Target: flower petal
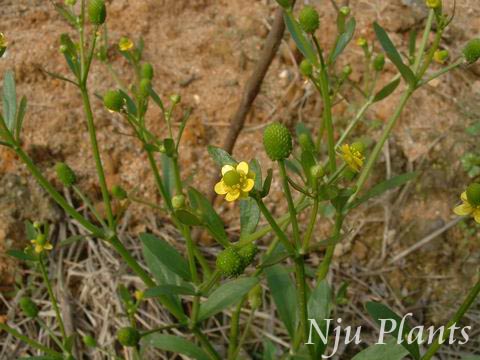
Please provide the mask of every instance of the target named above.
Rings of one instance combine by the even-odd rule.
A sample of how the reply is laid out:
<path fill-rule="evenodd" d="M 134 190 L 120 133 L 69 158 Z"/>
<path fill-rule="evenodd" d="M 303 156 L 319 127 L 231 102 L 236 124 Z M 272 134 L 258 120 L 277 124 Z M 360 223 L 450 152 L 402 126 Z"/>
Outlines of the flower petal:
<path fill-rule="evenodd" d="M 474 220 L 478 223 L 480 224 L 480 209 L 476 209 L 473 214 L 474 216 Z"/>
<path fill-rule="evenodd" d="M 40 253 L 43 251 L 43 246 L 41 245 L 37 245 L 39 244 L 35 245 L 34 251 L 39 254 Z"/>
<path fill-rule="evenodd" d="M 468 203 L 467 195 L 466 192 L 463 192 L 461 195 L 461 199 L 464 203 Z"/>
<path fill-rule="evenodd" d="M 243 161 L 237 165 L 236 170 L 239 172 L 243 172 L 244 175 L 247 175 L 249 171 L 249 167 L 247 163 Z"/>
<path fill-rule="evenodd" d="M 47 250 L 52 250 L 53 248 L 52 244 L 50 243 L 46 243 L 48 244 L 44 245 L 44 249 Z"/>
<path fill-rule="evenodd" d="M 254 184 L 254 180 L 250 179 L 247 178 L 243 185 L 241 189 L 244 192 L 249 192 L 253 189 L 255 182 Z"/>
<path fill-rule="evenodd" d="M 456 215 L 463 216 L 471 215 L 474 210 L 470 204 L 466 203 L 463 204 L 458 206 L 453 209 L 455 210 L 453 210 Z"/>
<path fill-rule="evenodd" d="M 227 173 L 229 171 L 234 170 L 234 167 L 230 165 L 224 165 L 222 168 L 221 173 L 222 171 L 222 175 L 226 175 L 224 174 Z"/>
<path fill-rule="evenodd" d="M 217 194 L 222 195 L 223 195 L 227 194 L 227 190 L 223 181 L 223 180 L 215 184 L 214 190 Z"/>
<path fill-rule="evenodd" d="M 241 191 L 237 189 L 234 190 L 227 193 L 225 199 L 230 202 L 237 200 L 239 198 Z"/>

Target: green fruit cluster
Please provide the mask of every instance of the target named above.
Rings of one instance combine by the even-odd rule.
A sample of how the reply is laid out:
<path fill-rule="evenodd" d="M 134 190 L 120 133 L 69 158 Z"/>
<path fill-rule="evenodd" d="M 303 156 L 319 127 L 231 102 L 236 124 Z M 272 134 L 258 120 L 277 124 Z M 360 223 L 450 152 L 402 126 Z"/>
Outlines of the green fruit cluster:
<path fill-rule="evenodd" d="M 319 19 L 319 15 L 315 8 L 312 6 L 305 6 L 301 11 L 299 15 L 299 21 L 300 25 L 305 32 L 308 33 L 314 33 L 319 27 L 320 23 Z"/>
<path fill-rule="evenodd" d="M 239 249 L 233 247 L 229 247 L 219 253 L 217 257 L 216 264 L 217 270 L 219 270 L 222 275 L 229 277 L 236 277 L 242 274 L 246 267 L 252 263 L 258 251 L 257 245 L 253 244 L 249 244 Z"/>
<path fill-rule="evenodd" d="M 465 58 L 468 63 L 474 63 L 480 59 L 480 38 L 476 39 L 474 39 L 469 41 L 466 45 L 463 50 L 463 53 Z"/>
<path fill-rule="evenodd" d="M 269 158 L 274 161 L 283 160 L 287 158 L 291 154 L 292 150 L 292 137 L 289 130 L 282 124 L 275 122 L 266 127 L 263 136 L 263 142 L 265 150 Z"/>
<path fill-rule="evenodd" d="M 103 98 L 104 106 L 111 111 L 118 112 L 121 110 L 124 104 L 124 98 L 122 94 L 119 90 L 110 90 L 105 93 Z"/>

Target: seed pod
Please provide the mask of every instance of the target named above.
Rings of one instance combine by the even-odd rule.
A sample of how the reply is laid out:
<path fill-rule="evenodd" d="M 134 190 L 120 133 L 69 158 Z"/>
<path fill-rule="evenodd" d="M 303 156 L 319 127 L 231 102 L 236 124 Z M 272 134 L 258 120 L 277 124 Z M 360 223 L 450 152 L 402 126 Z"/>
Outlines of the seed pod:
<path fill-rule="evenodd" d="M 151 80 L 147 78 L 143 78 L 140 82 L 140 96 L 144 98 L 146 98 L 149 96 L 151 88 Z"/>
<path fill-rule="evenodd" d="M 172 205 L 174 209 L 180 209 L 184 207 L 185 205 L 186 199 L 184 195 L 180 194 L 181 195 L 175 195 L 172 199 Z"/>
<path fill-rule="evenodd" d="M 239 276 L 243 272 L 244 268 L 242 259 L 234 247 L 229 247 L 218 254 L 216 261 L 216 266 L 222 275 L 229 277 L 234 277 Z"/>
<path fill-rule="evenodd" d="M 152 80 L 154 75 L 154 70 L 152 64 L 148 63 L 144 63 L 141 69 L 141 78 L 143 79 L 147 79 Z"/>
<path fill-rule="evenodd" d="M 117 332 L 117 339 L 120 343 L 122 345 L 126 347 L 133 347 L 137 346 L 140 339 L 140 333 L 135 328 L 131 327 L 126 327 L 119 329 Z"/>
<path fill-rule="evenodd" d="M 373 66 L 375 70 L 375 71 L 379 72 L 383 70 L 385 65 L 385 56 L 382 54 L 378 54 L 375 58 L 373 62 Z"/>
<path fill-rule="evenodd" d="M 34 318 L 38 316 L 39 310 L 37 306 L 30 298 L 26 297 L 22 297 L 19 302 L 19 305 L 21 309 L 26 316 L 30 318 Z"/>
<path fill-rule="evenodd" d="M 480 60 L 480 38 L 470 40 L 466 45 L 463 50 L 463 53 L 466 60 L 469 64 L 475 63 L 479 58 Z"/>
<path fill-rule="evenodd" d="M 292 7 L 292 0 L 276 0 L 278 4 L 282 7 L 287 9 Z"/>
<path fill-rule="evenodd" d="M 82 340 L 83 340 L 83 342 L 87 347 L 94 348 L 97 346 L 97 342 L 96 341 L 92 336 L 87 334 L 87 335 L 84 336 Z"/>
<path fill-rule="evenodd" d="M 319 15 L 315 8 L 312 6 L 305 6 L 301 11 L 299 15 L 299 21 L 300 25 L 305 32 L 308 33 L 313 33 L 318 29 L 319 25 Z"/>
<path fill-rule="evenodd" d="M 284 125 L 277 122 L 275 122 L 266 127 L 263 136 L 263 142 L 265 150 L 269 158 L 274 161 L 286 159 L 290 154 L 292 150 L 292 138 L 290 132 Z"/>
<path fill-rule="evenodd" d="M 75 184 L 76 182 L 76 176 L 74 172 L 67 164 L 63 163 L 57 163 L 55 168 L 57 176 L 60 181 L 65 187 L 69 187 Z"/>
<path fill-rule="evenodd" d="M 312 76 L 313 72 L 313 67 L 310 61 L 306 59 L 305 59 L 300 63 L 299 68 L 300 72 L 303 76 L 308 77 Z"/>
<path fill-rule="evenodd" d="M 127 198 L 128 196 L 128 195 L 124 188 L 119 185 L 113 185 L 111 189 L 111 193 L 113 197 L 119 200 L 123 200 Z"/>
<path fill-rule="evenodd" d="M 103 0 L 90 0 L 88 6 L 88 14 L 90 22 L 95 25 L 101 25 L 105 22 L 106 16 L 106 10 L 105 1 Z"/>
<path fill-rule="evenodd" d="M 466 191 L 467 197 L 468 202 L 472 205 L 475 206 L 480 206 L 480 184 L 476 183 L 471 183 L 468 187 Z"/>
<path fill-rule="evenodd" d="M 258 252 L 258 248 L 255 244 L 251 243 L 249 244 L 244 246 L 237 251 L 242 260 L 243 267 L 246 267 L 252 263 L 255 257 Z"/>
<path fill-rule="evenodd" d="M 124 100 L 123 96 L 121 92 L 117 90 L 110 90 L 105 93 L 103 100 L 105 107 L 111 111 L 115 112 L 119 112 L 122 108 L 124 104 Z"/>
<path fill-rule="evenodd" d="M 347 6 L 343 6 L 339 9 L 339 13 L 340 13 L 344 16 L 346 17 L 350 15 L 351 9 Z"/>

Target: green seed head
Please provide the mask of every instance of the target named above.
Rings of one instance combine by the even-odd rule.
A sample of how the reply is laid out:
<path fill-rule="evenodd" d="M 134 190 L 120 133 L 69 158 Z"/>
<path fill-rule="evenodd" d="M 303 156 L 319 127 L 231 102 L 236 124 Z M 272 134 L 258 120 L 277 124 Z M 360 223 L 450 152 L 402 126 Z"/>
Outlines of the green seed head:
<path fill-rule="evenodd" d="M 137 346 L 140 339 L 140 333 L 135 328 L 129 327 L 125 327 L 120 329 L 117 331 L 117 338 L 121 345 L 125 346 L 126 347 L 133 347 Z"/>
<path fill-rule="evenodd" d="M 152 80 L 154 75 L 154 73 L 153 66 L 149 63 L 144 63 L 141 69 L 141 78 L 146 79 Z"/>
<path fill-rule="evenodd" d="M 97 346 L 97 343 L 95 339 L 90 335 L 85 335 L 82 340 L 83 340 L 83 342 L 87 347 L 94 348 Z"/>
<path fill-rule="evenodd" d="M 277 3 L 282 7 L 287 9 L 292 7 L 292 0 L 277 0 Z"/>
<path fill-rule="evenodd" d="M 223 175 L 223 180 L 225 183 L 225 184 L 229 186 L 233 186 L 238 184 L 240 180 L 240 175 L 237 171 L 233 170 L 229 170 L 231 171 L 226 172 L 224 176 Z"/>
<path fill-rule="evenodd" d="M 106 10 L 105 1 L 103 0 L 90 0 L 88 4 L 88 14 L 90 22 L 95 25 L 101 25 L 105 22 L 106 16 Z"/>
<path fill-rule="evenodd" d="M 242 260 L 243 266 L 246 267 L 252 263 L 255 257 L 258 252 L 258 248 L 255 244 L 251 243 L 241 248 L 237 251 L 240 256 Z"/>
<path fill-rule="evenodd" d="M 379 72 L 383 70 L 385 65 L 385 56 L 382 54 L 378 54 L 375 58 L 373 64 L 375 71 Z"/>
<path fill-rule="evenodd" d="M 478 183 L 473 183 L 468 186 L 468 187 L 466 191 L 467 197 L 468 202 L 473 205 L 476 206 L 480 206 L 480 184 Z"/>
<path fill-rule="evenodd" d="M 244 271 L 243 261 L 241 257 L 233 247 L 229 247 L 221 252 L 217 257 L 216 262 L 216 266 L 220 273 L 228 277 L 235 277 L 240 275 Z"/>
<path fill-rule="evenodd" d="M 359 152 L 359 153 L 363 155 L 365 152 L 366 147 L 364 143 L 360 141 L 357 141 L 353 143 L 352 142 L 351 147 L 352 149 Z"/>
<path fill-rule="evenodd" d="M 266 127 L 263 136 L 263 142 L 265 150 L 269 158 L 274 161 L 286 159 L 291 154 L 292 148 L 292 138 L 290 132 L 284 125 L 277 122 L 275 122 Z"/>
<path fill-rule="evenodd" d="M 128 195 L 124 188 L 119 185 L 113 185 L 111 189 L 111 193 L 114 198 L 119 200 L 123 200 L 127 198 Z"/>
<path fill-rule="evenodd" d="M 34 318 L 38 316 L 39 310 L 37 306 L 30 298 L 26 297 L 22 297 L 19 302 L 19 305 L 21 309 L 26 316 L 30 318 Z"/>
<path fill-rule="evenodd" d="M 308 33 L 313 33 L 318 29 L 319 25 L 319 15 L 315 8 L 311 6 L 305 6 L 301 11 L 299 15 L 299 21 L 300 25 L 305 32 Z"/>
<path fill-rule="evenodd" d="M 105 93 L 103 100 L 105 107 L 111 111 L 118 112 L 121 110 L 124 104 L 124 99 L 120 91 L 116 90 L 110 90 Z"/>
<path fill-rule="evenodd" d="M 469 41 L 464 48 L 463 51 L 464 56 L 467 62 L 471 64 L 476 62 L 480 57 L 480 38 L 478 38 Z"/>
<path fill-rule="evenodd" d="M 310 169 L 310 173 L 313 179 L 318 179 L 324 176 L 325 173 L 323 167 L 320 165 L 319 164 L 312 166 Z"/>
<path fill-rule="evenodd" d="M 151 80 L 147 78 L 145 78 L 141 80 L 140 85 L 140 95 L 145 98 L 146 98 L 149 96 L 151 87 Z"/>
<path fill-rule="evenodd" d="M 57 163 L 55 167 L 56 173 L 58 178 L 62 183 L 64 186 L 69 187 L 75 184 L 76 182 L 76 176 L 74 172 L 67 164 L 63 163 Z"/>
<path fill-rule="evenodd" d="M 300 64 L 299 66 L 300 72 L 303 76 L 308 77 L 312 76 L 313 71 L 313 67 L 310 61 L 306 59 L 304 59 Z"/>
<path fill-rule="evenodd" d="M 186 199 L 184 195 L 175 195 L 172 199 L 172 205 L 174 209 L 180 209 L 184 207 L 185 205 Z"/>

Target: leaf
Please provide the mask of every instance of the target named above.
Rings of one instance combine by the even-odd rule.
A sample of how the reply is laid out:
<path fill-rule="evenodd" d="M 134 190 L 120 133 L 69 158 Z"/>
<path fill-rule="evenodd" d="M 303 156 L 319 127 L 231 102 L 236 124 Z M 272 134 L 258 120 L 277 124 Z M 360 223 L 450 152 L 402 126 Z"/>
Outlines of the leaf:
<path fill-rule="evenodd" d="M 409 57 L 411 62 L 413 62 L 415 55 L 416 49 L 417 35 L 417 31 L 416 29 L 412 29 L 409 34 L 409 47 L 408 45 L 409 51 Z"/>
<path fill-rule="evenodd" d="M 165 148 L 165 154 L 170 157 L 171 157 L 175 154 L 176 148 L 176 146 L 174 140 L 170 138 L 166 138 L 163 140 L 163 144 Z"/>
<path fill-rule="evenodd" d="M 16 120 L 16 105 L 17 107 L 16 98 L 16 90 L 14 74 L 10 69 L 5 74 L 4 78 L 3 87 L 3 116 L 6 123 L 8 129 L 13 132 L 16 126 L 15 122 Z"/>
<path fill-rule="evenodd" d="M 178 153 L 178 150 L 184 130 L 192 112 L 192 108 L 188 108 L 185 112 L 183 117 L 182 118 L 180 126 L 178 132 L 177 137 L 177 141 L 176 150 Z"/>
<path fill-rule="evenodd" d="M 255 189 L 259 191 L 261 191 L 262 187 L 262 173 L 260 165 L 257 159 L 252 159 L 249 163 L 249 167 L 251 172 L 255 173 Z"/>
<path fill-rule="evenodd" d="M 12 249 L 7 251 L 7 255 L 8 255 L 22 261 L 33 261 L 38 260 L 33 256 L 31 255 L 24 252 L 24 251 Z"/>
<path fill-rule="evenodd" d="M 202 221 L 194 214 L 184 209 L 179 209 L 174 212 L 175 215 L 182 224 L 190 226 L 197 226 L 202 224 Z"/>
<path fill-rule="evenodd" d="M 296 329 L 298 316 L 297 313 L 297 299 L 294 285 L 288 271 L 282 265 L 275 265 L 264 270 L 267 278 L 267 282 L 277 309 L 278 314 L 285 326 L 292 339 L 294 338 Z"/>
<path fill-rule="evenodd" d="M 341 34 L 335 47 L 334 51 L 330 54 L 329 61 L 330 64 L 334 63 L 340 54 L 341 54 L 352 39 L 355 32 L 356 26 L 356 20 L 352 17 L 347 23 L 345 32 Z"/>
<path fill-rule="evenodd" d="M 162 153 L 161 155 L 161 159 L 163 178 L 166 193 L 168 198 L 172 198 L 175 185 L 175 178 L 173 166 L 172 161 L 173 160 L 166 155 L 167 154 Z"/>
<path fill-rule="evenodd" d="M 296 124 L 295 129 L 297 139 L 303 149 L 306 150 L 315 151 L 315 146 L 310 129 L 303 123 L 300 122 Z M 306 140 L 301 141 L 301 137 L 302 137 Z"/>
<path fill-rule="evenodd" d="M 27 238 L 28 241 L 33 240 L 37 237 L 37 232 L 31 221 L 26 220 L 28 221 L 25 221 L 25 230 Z"/>
<path fill-rule="evenodd" d="M 139 236 L 143 244 L 155 257 L 155 258 L 171 271 L 188 281 L 191 281 L 191 276 L 187 261 L 178 253 L 178 251 L 162 239 L 158 238 L 151 234 L 144 233 Z"/>
<path fill-rule="evenodd" d="M 397 68 L 405 80 L 411 85 L 415 85 L 417 81 L 415 74 L 412 71 L 407 65 L 405 65 L 400 55 L 384 29 L 376 22 L 374 22 L 374 29 L 378 40 L 389 58 L 392 62 Z"/>
<path fill-rule="evenodd" d="M 373 102 L 378 102 L 386 98 L 392 94 L 396 89 L 400 83 L 400 79 L 396 79 L 386 85 L 380 90 L 377 92 L 373 100 Z"/>
<path fill-rule="evenodd" d="M 245 295 L 258 283 L 259 279 L 255 277 L 250 277 L 248 278 L 241 278 L 225 283 L 212 292 L 206 301 L 201 304 L 199 314 L 199 321 L 202 321 L 238 303 L 244 295 Z"/>
<path fill-rule="evenodd" d="M 264 197 L 268 195 L 269 193 L 273 177 L 273 171 L 272 169 L 268 169 L 267 174 L 267 176 L 264 182 L 261 193 L 262 197 Z"/>
<path fill-rule="evenodd" d="M 279 358 L 277 353 L 277 349 L 275 345 L 268 339 L 264 339 L 266 340 L 263 343 L 263 353 L 262 360 L 275 360 Z"/>
<path fill-rule="evenodd" d="M 362 351 L 353 357 L 352 360 L 386 360 L 384 359 L 393 360 L 400 360 L 404 358 L 408 353 L 406 349 L 400 345 L 396 343 L 396 339 L 391 339 L 384 344 L 375 344 Z"/>
<path fill-rule="evenodd" d="M 240 220 L 241 228 L 240 237 L 253 233 L 256 229 L 260 218 L 260 210 L 255 200 L 251 198 L 249 198 L 240 201 Z"/>
<path fill-rule="evenodd" d="M 26 113 L 27 105 L 27 100 L 25 96 L 23 96 L 20 102 L 18 111 L 16 115 L 16 130 L 15 137 L 17 141 L 20 139 L 20 135 L 23 125 L 23 121 Z"/>
<path fill-rule="evenodd" d="M 352 209 L 369 200 L 382 194 L 391 189 L 401 186 L 410 181 L 414 179 L 418 176 L 418 172 L 412 172 L 399 175 L 394 177 L 381 183 L 376 185 L 372 188 L 367 191 L 362 197 L 350 204 L 349 208 Z"/>
<path fill-rule="evenodd" d="M 308 312 L 309 318 L 320 321 L 319 326 L 323 333 L 325 334 L 327 327 L 327 323 L 325 319 L 329 319 L 332 306 L 332 293 L 327 281 L 324 280 L 318 283 L 316 287 L 312 292 L 308 301 Z M 317 345 L 316 348 L 316 354 L 319 359 L 324 352 L 327 345 L 322 342 L 319 335 L 315 332 L 312 338 L 312 342 Z"/>
<path fill-rule="evenodd" d="M 167 284 L 165 285 L 161 285 L 156 287 L 150 288 L 145 291 L 145 298 L 152 298 L 157 297 L 163 295 L 175 294 L 176 295 L 191 295 L 191 296 L 195 295 L 195 289 L 191 286 L 187 284 L 181 285 L 171 285 Z"/>
<path fill-rule="evenodd" d="M 284 11 L 284 20 L 287 27 L 300 52 L 314 65 L 318 64 L 316 53 L 313 48 L 311 43 L 305 35 L 297 21 L 294 19 L 293 14 L 289 11 Z"/>
<path fill-rule="evenodd" d="M 411 330 L 411 328 L 408 324 L 404 324 L 402 332 L 399 337 L 399 329 L 402 318 L 395 313 L 385 305 L 375 302 L 367 302 L 366 308 L 371 317 L 380 325 L 381 323 L 380 319 L 390 319 L 396 323 L 396 328 L 390 334 L 395 338 L 402 338 L 406 337 Z M 401 344 L 416 360 L 420 359 L 420 353 L 418 344 L 414 342 L 410 344 L 406 341 Z"/>
<path fill-rule="evenodd" d="M 194 344 L 182 338 L 173 335 L 153 333 L 145 336 L 142 339 L 142 344 L 163 350 L 171 352 L 177 355 L 180 354 L 187 356 L 192 359 L 201 360 L 210 360 L 210 358 L 201 348 Z"/>
<path fill-rule="evenodd" d="M 304 150 L 301 154 L 301 163 L 303 170 L 304 173 L 309 185 L 313 187 L 314 180 L 312 179 L 311 172 L 311 168 L 316 165 L 316 162 L 315 157 L 312 152 L 308 150 Z"/>
<path fill-rule="evenodd" d="M 162 111 L 163 113 L 165 110 L 163 103 L 158 94 L 154 91 L 152 87 L 150 87 L 149 92 L 150 92 L 150 96 L 159 107 Z"/>
<path fill-rule="evenodd" d="M 71 26 L 76 27 L 76 17 L 67 9 L 63 6 L 56 4 L 54 4 L 55 9 Z"/>
<path fill-rule="evenodd" d="M 127 112 L 132 115 L 136 115 L 137 113 L 137 108 L 134 101 L 132 99 L 127 93 L 120 89 L 118 90 L 124 99 L 125 99 L 127 107 Z"/>
<path fill-rule="evenodd" d="M 229 165 L 236 166 L 237 162 L 229 153 L 222 149 L 218 147 L 212 146 L 208 146 L 208 151 L 213 160 L 221 167 L 225 165 Z"/>

